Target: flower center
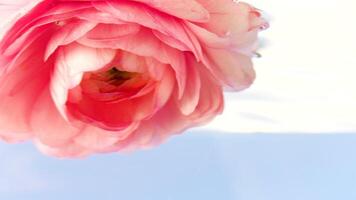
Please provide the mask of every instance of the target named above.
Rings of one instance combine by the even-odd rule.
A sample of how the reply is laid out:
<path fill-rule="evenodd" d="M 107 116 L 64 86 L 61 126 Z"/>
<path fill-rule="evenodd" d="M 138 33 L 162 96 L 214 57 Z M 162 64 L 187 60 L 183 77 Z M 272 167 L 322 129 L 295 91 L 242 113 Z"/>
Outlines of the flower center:
<path fill-rule="evenodd" d="M 111 85 L 115 86 L 119 86 L 123 84 L 125 82 L 139 75 L 139 73 L 123 71 L 118 70 L 117 68 L 113 67 L 107 71 L 96 73 L 94 73 L 90 74 L 90 79 L 93 80 L 104 82 Z"/>
<path fill-rule="evenodd" d="M 143 74 L 135 72 L 120 71 L 120 70 L 114 67 L 108 70 L 100 72 L 88 72 L 84 74 L 80 87 L 84 95 L 86 95 L 89 97 L 98 101 L 112 101 L 128 97 L 136 93 L 141 89 L 147 84 L 149 79 Z"/>

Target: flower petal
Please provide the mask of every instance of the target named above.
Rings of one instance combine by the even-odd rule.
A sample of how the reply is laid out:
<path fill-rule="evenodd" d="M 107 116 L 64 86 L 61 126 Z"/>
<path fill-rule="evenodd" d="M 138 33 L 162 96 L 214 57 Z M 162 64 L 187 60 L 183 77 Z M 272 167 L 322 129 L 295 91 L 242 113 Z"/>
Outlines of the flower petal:
<path fill-rule="evenodd" d="M 168 64 L 172 67 L 175 72 L 176 77 L 178 84 L 178 90 L 180 98 L 183 94 L 184 90 L 186 86 L 186 66 L 185 62 L 184 53 L 179 51 L 178 50 L 168 46 L 155 37 L 150 30 L 143 28 L 136 34 L 121 38 L 117 40 L 104 41 L 100 40 L 90 40 L 87 38 L 83 38 L 77 42 L 87 46 L 104 48 L 121 49 L 128 52 L 141 56 L 146 57 L 152 57 L 164 64 Z"/>
<path fill-rule="evenodd" d="M 45 55 L 45 60 L 47 60 L 55 51 L 59 46 L 63 45 L 67 45 L 73 42 L 81 37 L 92 29 L 96 26 L 96 23 L 89 22 L 85 21 L 76 20 L 66 24 L 61 28 L 60 29 L 55 31 L 55 32 L 51 37 L 50 41 L 48 41 L 47 49 Z"/>
<path fill-rule="evenodd" d="M 187 56 L 187 82 L 187 86 L 183 95 L 181 99 L 178 100 L 179 107 L 184 115 L 188 115 L 192 113 L 195 109 L 199 101 L 201 85 L 200 76 L 197 68 L 201 66 L 197 63 L 193 57 L 189 56 Z"/>
<path fill-rule="evenodd" d="M 197 22 L 205 22 L 209 20 L 209 12 L 200 4 L 195 0 L 168 0 L 170 1 L 164 0 L 133 0 L 135 1 L 144 3 L 156 9 L 164 12 L 170 15 L 171 15 L 184 19 Z"/>
<path fill-rule="evenodd" d="M 206 52 L 207 56 L 203 61 L 214 77 L 219 81 L 220 81 L 222 85 L 230 89 L 237 90 L 242 90 L 248 88 L 252 84 L 255 79 L 255 73 L 252 62 L 250 57 L 237 52 L 231 51 L 233 50 L 220 49 L 206 48 Z"/>
<path fill-rule="evenodd" d="M 56 106 L 59 110 L 63 117 L 66 118 L 65 104 L 67 100 L 68 94 L 68 90 L 77 86 L 80 82 L 82 78 L 83 73 L 89 71 L 94 71 L 103 68 L 113 60 L 116 54 L 116 51 L 111 49 L 97 49 L 83 46 L 76 43 L 74 43 L 61 48 L 58 53 L 53 74 L 51 81 L 51 87 L 50 85 L 51 94 Z"/>
<path fill-rule="evenodd" d="M 75 127 L 68 122 L 64 117 L 62 117 L 59 111 L 55 105 L 52 98 L 48 87 L 39 95 L 37 103 L 34 106 L 34 110 L 37 112 L 33 112 L 31 116 L 31 126 L 34 133 L 39 142 L 45 145 L 53 147 L 64 147 L 70 144 L 74 136 L 80 133 L 83 128 L 81 124 L 78 124 L 78 127 Z"/>
<path fill-rule="evenodd" d="M 32 137 L 30 123 L 31 116 L 34 111 L 33 105 L 37 102 L 38 97 L 46 85 L 49 81 L 50 66 L 54 61 L 50 61 L 45 65 L 41 59 L 45 45 L 42 39 L 37 39 L 31 43 L 32 48 L 23 48 L 22 52 L 9 63 L 1 62 L 1 68 L 5 68 L 0 75 L 0 122 L 1 132 L 0 134 L 4 139 L 14 141 L 20 141 Z"/>

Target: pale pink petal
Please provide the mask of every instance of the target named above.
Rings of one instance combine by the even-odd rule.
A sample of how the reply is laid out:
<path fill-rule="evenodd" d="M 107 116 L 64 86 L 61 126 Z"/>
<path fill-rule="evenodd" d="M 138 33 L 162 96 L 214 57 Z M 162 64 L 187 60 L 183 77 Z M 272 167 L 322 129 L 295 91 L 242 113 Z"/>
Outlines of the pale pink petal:
<path fill-rule="evenodd" d="M 37 140 L 34 141 L 38 149 L 45 154 L 52 156 L 55 156 L 59 158 L 82 158 L 91 154 L 96 153 L 92 150 L 88 149 L 84 147 L 74 143 L 70 143 L 65 146 L 56 148 L 56 147 L 51 146 L 44 144 Z"/>
<path fill-rule="evenodd" d="M 173 72 L 166 67 L 167 68 L 163 69 L 165 72 L 157 87 L 154 95 L 155 101 L 155 111 L 157 111 L 163 107 L 161 106 L 164 106 L 170 98 L 174 90 L 175 86 L 175 81 L 174 77 Z"/>
<path fill-rule="evenodd" d="M 178 40 L 173 37 L 169 36 L 158 31 L 153 30 L 153 34 L 160 40 L 166 44 L 181 51 L 189 51 L 189 46 L 188 48 L 185 44 Z"/>
<path fill-rule="evenodd" d="M 205 124 L 213 119 L 213 118 L 222 113 L 224 105 L 223 89 L 214 80 L 211 74 L 202 66 L 197 66 L 197 70 L 198 70 L 200 75 L 200 79 L 202 83 L 202 86 L 200 90 L 200 96 L 198 104 L 194 112 L 188 116 L 189 121 L 193 122 L 197 125 Z"/>
<path fill-rule="evenodd" d="M 181 111 L 184 115 L 188 115 L 192 113 L 195 109 L 199 101 L 200 96 L 201 82 L 199 72 L 197 68 L 201 66 L 196 63 L 196 62 L 194 58 L 190 56 L 187 56 L 187 74 L 188 72 L 187 81 L 187 86 L 185 91 L 181 99 L 178 100 L 179 107 Z"/>
<path fill-rule="evenodd" d="M 212 32 L 193 23 L 187 22 L 185 22 L 186 25 L 202 43 L 208 47 L 215 48 L 229 48 L 232 46 L 233 40 L 231 38 L 227 37 L 222 37 Z"/>
<path fill-rule="evenodd" d="M 86 36 L 88 39 L 101 40 L 108 40 L 118 38 L 124 36 L 138 33 L 140 29 L 140 26 L 136 24 L 98 24 L 94 29 L 89 32 Z"/>
<path fill-rule="evenodd" d="M 126 21 L 139 24 L 146 27 L 159 31 L 164 34 L 171 36 L 185 44 L 196 56 L 201 56 L 201 48 L 192 42 L 191 38 L 186 32 L 183 26 L 182 21 L 168 15 L 164 15 L 156 10 L 150 8 L 142 4 L 133 2 L 125 1 L 106 1 L 104 2 L 95 2 L 93 5 L 100 11 L 109 13 L 118 18 L 124 21 Z"/>
<path fill-rule="evenodd" d="M 11 23 L 10 23 L 3 28 L 0 27 L 1 30 L 5 30 L 5 34 L 2 38 L 1 42 L 0 43 L 0 51 L 1 51 L 12 43 L 20 36 L 25 33 L 27 25 L 34 19 L 38 17 L 43 13 L 50 7 L 51 3 L 47 1 L 41 1 L 37 0 L 33 1 L 23 0 L 24 5 L 18 8 L 18 9 L 20 9 L 15 12 L 15 18 L 12 18 L 10 15 L 9 18 L 3 17 L 6 19 L 10 19 Z M 1 32 L 0 31 L 0 36 L 1 36 Z"/>
<path fill-rule="evenodd" d="M 13 23 L 24 15 L 30 10 L 38 4 L 42 0 L 15 0 L 17 1 L 11 0 L 2 0 L 0 3 L 0 40 L 9 29 Z"/>
<path fill-rule="evenodd" d="M 109 13 L 103 12 L 100 11 L 94 8 L 91 9 L 87 9 L 83 10 L 82 11 L 75 14 L 76 17 L 80 19 L 89 21 L 97 23 L 110 24 L 126 24 L 128 23 L 117 18 L 113 15 Z"/>
<path fill-rule="evenodd" d="M 209 12 L 200 4 L 195 0 L 168 0 L 170 1 L 164 0 L 133 0 L 135 1 L 144 3 L 156 9 L 164 12 L 170 15 L 171 15 L 184 19 L 199 22 L 205 22 L 209 20 Z"/>
<path fill-rule="evenodd" d="M 258 10 L 247 4 L 242 2 L 236 2 L 229 0 L 197 0 L 211 13 L 211 17 L 208 23 L 196 23 L 204 29 L 200 29 L 191 23 L 187 22 L 188 25 L 192 30 L 202 41 L 210 46 L 220 46 L 227 42 L 226 39 L 230 43 L 230 47 L 238 48 L 239 49 L 243 48 L 242 53 L 244 53 L 251 56 L 253 52 L 256 48 L 250 46 L 256 45 L 258 30 L 265 29 L 269 24 L 262 18 L 260 13 Z M 221 37 L 220 39 L 216 39 L 215 35 Z"/>
<path fill-rule="evenodd" d="M 73 44 L 63 47 L 59 50 L 55 64 L 55 66 L 51 81 L 51 87 L 50 85 L 51 94 L 56 106 L 60 111 L 63 117 L 66 117 L 65 104 L 67 102 L 68 90 L 77 86 L 80 82 L 82 78 L 83 73 L 89 71 L 93 71 L 98 70 L 104 67 L 108 64 L 114 59 L 116 52 L 115 50 L 107 49 L 97 49 L 83 46 L 74 42 Z"/>
<path fill-rule="evenodd" d="M 248 31 L 250 27 L 249 20 L 249 15 L 252 8 L 247 4 L 239 2 L 239 3 L 235 2 L 231 0 L 196 0 L 199 2 L 210 12 L 211 17 L 209 22 L 199 24 L 203 27 L 221 36 L 226 36 L 224 35 L 239 33 Z"/>
<path fill-rule="evenodd" d="M 66 24 L 61 27 L 61 25 L 58 25 L 58 28 L 51 37 L 51 38 L 48 42 L 47 49 L 45 55 L 45 60 L 47 60 L 55 51 L 58 47 L 63 45 L 67 45 L 73 42 L 81 37 L 92 29 L 96 26 L 96 23 L 94 23 L 86 21 L 75 20 Z"/>
<path fill-rule="evenodd" d="M 119 141 L 126 139 L 135 129 L 137 129 L 139 123 L 133 123 L 121 131 L 108 131 L 95 127 L 88 125 L 81 133 L 81 134 L 76 137 L 75 136 L 74 142 L 79 145 L 92 150 L 95 151 L 104 151 L 110 148 L 111 146 Z"/>
<path fill-rule="evenodd" d="M 39 96 L 37 101 L 34 105 L 34 111 L 29 119 L 31 120 L 31 127 L 38 141 L 45 145 L 53 147 L 64 147 L 70 144 L 74 136 L 80 133 L 83 128 L 83 125 L 79 123 L 74 126 L 69 123 L 62 116 L 53 102 L 48 86 Z"/>
<path fill-rule="evenodd" d="M 252 62 L 250 57 L 242 54 L 238 52 L 233 52 L 232 50 L 220 49 L 207 48 L 206 53 L 207 55 L 203 62 L 211 72 L 213 76 L 217 78 L 222 84 L 230 89 L 237 90 L 242 90 L 248 88 L 252 84 L 255 79 L 255 72 L 253 68 Z"/>

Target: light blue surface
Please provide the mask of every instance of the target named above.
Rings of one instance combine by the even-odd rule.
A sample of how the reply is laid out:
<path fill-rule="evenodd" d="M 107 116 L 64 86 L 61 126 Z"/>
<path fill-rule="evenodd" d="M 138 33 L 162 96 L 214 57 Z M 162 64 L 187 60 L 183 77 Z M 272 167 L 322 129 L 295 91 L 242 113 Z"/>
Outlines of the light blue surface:
<path fill-rule="evenodd" d="M 172 138 L 168 143 L 149 151 L 142 151 L 125 155 L 115 154 L 94 156 L 81 160 L 62 160 L 46 157 L 41 154 L 30 144 L 8 145 L 0 142 L 0 154 L 1 158 L 0 173 L 0 200 L 22 200 L 26 199 L 45 200 L 83 199 L 90 200 L 220 200 L 356 200 L 356 135 L 260 135 L 230 135 L 218 133 L 205 133 L 191 132 L 181 136 Z"/>

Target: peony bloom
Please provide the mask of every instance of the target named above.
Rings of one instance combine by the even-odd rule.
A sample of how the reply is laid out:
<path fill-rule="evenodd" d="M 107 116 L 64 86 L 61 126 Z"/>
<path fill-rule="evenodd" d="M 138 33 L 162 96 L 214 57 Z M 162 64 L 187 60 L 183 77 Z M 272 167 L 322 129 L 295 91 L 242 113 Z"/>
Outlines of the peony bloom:
<path fill-rule="evenodd" d="M 223 0 L 80 0 L 76 1 L 62 0 L 0 0 L 0 139 L 10 142 L 33 140 L 40 150 L 47 154 L 60 157 L 78 157 L 96 153 L 123 151 L 150 147 L 160 143 L 170 136 L 181 132 L 188 128 L 206 123 L 223 111 L 223 88 L 237 91 L 249 87 L 255 78 L 251 57 L 257 47 L 257 33 L 268 26 L 258 10 L 245 3 Z"/>

